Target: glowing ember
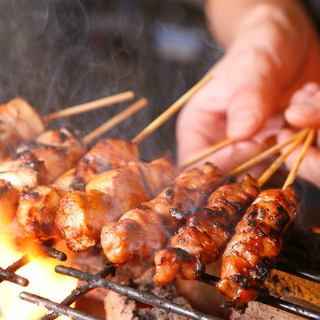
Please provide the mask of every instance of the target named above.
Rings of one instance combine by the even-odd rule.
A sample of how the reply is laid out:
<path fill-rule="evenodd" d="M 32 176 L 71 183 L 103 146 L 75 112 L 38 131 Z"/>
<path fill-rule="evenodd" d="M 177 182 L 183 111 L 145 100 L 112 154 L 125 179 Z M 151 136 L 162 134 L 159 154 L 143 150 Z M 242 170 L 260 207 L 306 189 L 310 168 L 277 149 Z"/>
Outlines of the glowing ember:
<path fill-rule="evenodd" d="M 30 320 L 37 319 L 46 313 L 46 310 L 28 302 L 22 301 L 19 297 L 20 291 L 27 291 L 44 297 L 57 302 L 62 301 L 69 292 L 76 287 L 77 280 L 55 273 L 54 268 L 58 264 L 56 260 L 36 254 L 32 247 L 33 256 L 28 264 L 18 270 L 16 274 L 26 278 L 30 281 L 28 287 L 22 287 L 7 281 L 0 282 L 0 320 L 12 320 L 23 319 Z M 22 257 L 26 252 L 17 249 L 12 240 L 11 233 L 2 231 L 8 229 L 8 225 L 4 226 L 0 224 L 1 231 L 0 240 L 0 266 L 4 269 Z M 30 243 L 26 243 L 26 249 L 30 257 Z M 58 318 L 63 320 L 63 317 Z"/>
<path fill-rule="evenodd" d="M 312 232 L 316 234 L 320 235 L 320 227 L 318 226 L 311 226 Z"/>

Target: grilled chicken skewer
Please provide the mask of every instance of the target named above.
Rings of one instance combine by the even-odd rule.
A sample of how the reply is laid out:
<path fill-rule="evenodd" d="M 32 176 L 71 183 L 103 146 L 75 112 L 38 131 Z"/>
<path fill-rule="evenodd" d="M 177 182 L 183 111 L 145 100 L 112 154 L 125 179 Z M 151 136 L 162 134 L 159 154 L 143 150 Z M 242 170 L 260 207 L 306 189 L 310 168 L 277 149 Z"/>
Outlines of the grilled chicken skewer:
<path fill-rule="evenodd" d="M 85 151 L 85 146 L 82 140 L 78 139 L 69 131 L 65 129 L 61 129 L 56 131 L 52 130 L 43 133 L 34 142 L 27 142 L 18 148 L 16 158 L 19 161 L 42 161 L 47 172 L 42 177 L 43 183 L 47 184 L 52 182 L 61 175 L 76 164 Z M 81 170 L 81 163 L 86 167 L 87 162 L 93 162 L 92 168 L 95 170 L 105 170 L 106 163 L 113 163 L 112 154 L 115 153 L 124 158 L 129 157 L 129 154 L 133 154 L 129 161 L 137 154 L 137 149 L 135 145 L 117 140 L 109 143 L 104 141 L 91 151 L 87 157 L 83 158 L 77 170 Z M 103 128 L 99 126 L 99 135 L 110 129 L 147 105 L 147 100 L 142 98 L 103 124 Z M 17 167 L 17 164 L 12 164 L 11 161 L 0 163 L 0 180 L 2 171 L 7 176 L 6 171 L 13 166 Z M 86 143 L 92 142 L 86 135 L 85 139 Z M 24 184 L 24 186 L 32 187 L 35 184 Z"/>
<path fill-rule="evenodd" d="M 315 130 L 310 130 L 296 161 L 285 182 L 282 189 L 272 189 L 261 192 L 257 198 L 249 208 L 244 216 L 237 225 L 235 233 L 228 244 L 224 253 L 222 261 L 221 279 L 217 284 L 217 289 L 225 296 L 232 306 L 238 307 L 242 307 L 248 302 L 256 298 L 264 289 L 263 282 L 268 273 L 269 268 L 280 253 L 282 245 L 282 238 L 287 229 L 301 209 L 298 197 L 292 186 L 300 165 L 315 137 Z"/>
<path fill-rule="evenodd" d="M 257 198 L 249 208 L 244 216 L 236 227 L 236 232 L 228 244 L 223 255 L 222 265 L 221 278 L 217 285 L 218 290 L 230 301 L 232 306 L 240 307 L 257 297 L 264 289 L 263 282 L 274 259 L 279 255 L 282 245 L 282 238 L 289 225 L 293 222 L 300 209 L 298 198 L 293 188 L 289 186 L 285 190 L 277 189 L 268 190 L 261 192 Z"/>
<path fill-rule="evenodd" d="M 25 187 L 31 187 L 41 183 L 51 183 L 56 176 L 70 168 L 84 151 L 84 146 L 80 140 L 74 136 L 71 132 L 66 129 L 61 129 L 56 131 L 53 130 L 45 132 L 41 135 L 30 145 L 26 149 L 25 145 L 20 147 L 16 156 L 13 160 L 4 161 L 0 163 L 0 179 L 5 180 L 11 183 L 11 185 L 21 191 Z"/>
<path fill-rule="evenodd" d="M 78 252 L 83 252 L 96 245 L 99 241 L 101 229 L 104 224 L 108 222 L 115 221 L 125 212 L 137 206 L 141 203 L 148 200 L 165 188 L 175 178 L 175 168 L 167 158 L 161 158 L 148 163 L 136 162 L 132 162 L 121 168 L 107 171 L 93 178 L 86 186 L 86 192 L 79 191 L 68 194 L 61 200 L 59 209 L 56 215 L 55 222 L 67 245 L 72 250 Z"/>
<path fill-rule="evenodd" d="M 20 195 L 28 188 L 34 187 L 42 183 L 51 182 L 57 174 L 73 165 L 84 150 L 84 147 L 80 140 L 75 137 L 71 132 L 65 129 L 61 129 L 56 131 L 52 130 L 45 132 L 38 137 L 34 143 L 30 147 L 22 146 L 19 152 L 14 160 L 8 160 L 0 163 L 0 205 L 7 208 L 1 211 L 3 213 L 1 219 L 12 220 L 16 214 L 18 204 Z M 10 198 L 11 205 L 7 205 Z"/>
<path fill-rule="evenodd" d="M 134 97 L 134 93 L 130 91 L 125 92 L 77 106 L 61 110 L 47 116 L 43 120 L 39 113 L 29 104 L 24 99 L 18 98 L 13 99 L 4 104 L 0 105 L 0 139 L 1 143 L 0 150 L 0 160 L 4 159 L 8 156 L 15 154 L 15 149 L 17 145 L 23 141 L 33 140 L 42 133 L 44 132 L 46 126 L 46 122 L 52 120 L 85 112 L 93 110 L 112 104 L 126 101 Z"/>
<path fill-rule="evenodd" d="M 58 182 L 63 189 L 68 189 L 68 185 L 75 186 L 80 189 L 96 174 L 111 167 L 113 162 L 111 160 L 107 167 L 104 160 L 98 157 L 92 161 L 88 157 L 84 157 L 83 161 L 77 166 L 76 170 L 67 172 L 63 177 L 58 179 Z M 152 133 L 172 115 L 200 88 L 211 79 L 211 76 L 206 76 L 192 88 L 147 127 L 132 140 L 132 154 L 136 149 L 136 145 Z M 42 225 L 41 221 L 44 221 L 45 219 L 40 218 L 40 222 L 38 219 L 29 219 L 28 216 L 32 216 L 32 203 L 22 206 L 25 208 L 20 215 L 20 223 L 37 235 L 37 225 Z M 121 159 L 126 161 L 120 161 L 121 164 L 127 162 L 127 154 L 123 154 L 122 148 L 121 148 L 114 159 L 114 161 L 119 162 L 119 154 L 121 155 Z M 76 205 L 74 214 L 77 215 L 78 209 Z M 49 189 L 44 190 L 45 194 L 50 193 Z M 44 232 L 40 232 L 40 237 L 44 236 Z M 56 199 L 56 194 L 55 192 L 53 199 Z M 51 219 L 55 215 L 50 214 Z M 74 174 L 75 178 L 71 178 Z M 40 209 L 44 206 L 40 205 Z M 41 214 L 36 216 L 41 217 Z M 40 199 L 46 199 L 46 197 L 42 198 Z M 50 210 L 51 213 L 54 210 Z M 160 178 L 164 180 L 163 177 Z"/>
<path fill-rule="evenodd" d="M 158 285 L 163 285 L 167 284 L 179 276 L 184 279 L 193 280 L 199 279 L 205 270 L 205 265 L 209 264 L 217 260 L 227 241 L 231 235 L 232 230 L 248 206 L 259 193 L 259 188 L 255 179 L 247 175 L 241 182 L 224 185 L 220 187 L 210 195 L 205 207 L 199 210 L 194 214 L 186 217 L 184 226 L 180 228 L 178 232 L 171 239 L 168 247 L 157 252 L 154 259 L 156 268 L 156 272 L 154 278 L 154 282 Z"/>
<path fill-rule="evenodd" d="M 139 161 L 139 155 L 136 145 L 130 143 L 123 140 L 111 139 L 104 139 L 96 144 L 81 158 L 76 167 L 66 172 L 53 182 L 52 185 L 35 185 L 29 188 L 24 188 L 19 197 L 19 205 L 17 209 L 17 219 L 28 235 L 34 238 L 44 240 L 58 235 L 54 222 L 55 217 L 60 205 L 60 201 L 67 193 L 75 190 L 84 192 L 86 183 L 95 176 L 111 168 L 118 168 L 131 161 Z"/>
<path fill-rule="evenodd" d="M 24 190 L 20 195 L 19 205 L 17 217 L 20 224 L 30 236 L 36 236 L 40 231 L 40 240 L 45 234 L 45 238 L 50 237 L 54 229 L 53 222 L 55 213 L 59 206 L 60 199 L 67 191 L 77 189 L 83 190 L 86 181 L 90 179 L 93 174 L 101 172 L 106 168 L 117 165 L 116 160 L 120 166 L 129 161 L 138 160 L 138 151 L 135 145 L 122 140 L 110 139 L 105 139 L 98 143 L 82 157 L 76 168 L 68 170 L 53 182 L 53 186 L 45 185 L 39 185 L 38 181 L 32 184 L 21 184 Z M 47 163 L 52 173 L 50 179 L 50 183 L 57 176 L 70 167 L 70 165 L 77 161 L 82 152 L 74 152 L 79 150 L 77 142 L 72 144 L 66 140 L 66 134 L 60 130 L 60 134 L 54 134 L 54 130 L 43 134 L 37 141 L 39 143 L 46 143 L 46 148 L 42 150 L 38 148 L 34 151 L 27 148 L 20 156 L 26 158 L 34 155 L 35 152 L 37 156 L 50 156 L 48 153 L 49 144 L 52 148 L 58 147 L 51 160 L 56 160 Z M 147 106 L 147 100 L 142 98 L 109 120 L 82 139 L 88 144 L 99 135 L 112 128 L 138 111 Z M 66 159 L 62 162 L 61 168 L 56 168 L 59 163 L 57 157 L 57 152 Z"/>
<path fill-rule="evenodd" d="M 0 161 L 10 155 L 14 154 L 15 148 L 21 141 L 32 140 L 34 139 L 45 130 L 45 125 L 40 116 L 33 107 L 24 100 L 20 98 L 16 98 L 4 104 L 0 105 L 0 139 L 1 143 L 0 150 Z"/>
<path fill-rule="evenodd" d="M 161 250 L 156 254 L 155 259 L 156 272 L 154 278 L 155 283 L 159 285 L 164 285 L 175 279 L 178 276 L 184 279 L 193 280 L 200 279 L 205 270 L 205 266 L 216 261 L 220 256 L 221 251 L 223 250 L 233 232 L 234 228 L 248 207 L 258 194 L 260 188 L 274 173 L 285 160 L 303 140 L 308 132 L 304 132 L 293 140 L 285 153 L 279 156 L 261 176 L 257 181 L 248 175 L 240 182 L 222 186 L 212 193 L 209 197 L 206 207 L 201 209 L 192 216 L 187 217 L 184 226 L 172 237 L 168 248 Z"/>
<path fill-rule="evenodd" d="M 165 245 L 169 237 L 178 227 L 179 221 L 176 217 L 180 215 L 188 215 L 195 211 L 198 207 L 203 205 L 207 197 L 221 182 L 222 176 L 219 170 L 210 163 L 206 163 L 203 169 L 191 169 L 180 174 L 175 180 L 172 185 L 159 194 L 157 197 L 122 215 L 119 221 L 106 224 L 103 228 L 101 234 L 101 244 L 105 254 L 112 263 L 119 265 L 126 263 L 138 256 L 138 257 L 150 259 L 156 251 Z"/>
<path fill-rule="evenodd" d="M 53 130 L 47 131 L 40 135 L 34 142 L 24 143 L 17 149 L 16 159 L 26 161 L 31 161 L 35 159 L 43 162 L 46 173 L 42 178 L 43 183 L 47 184 L 51 183 L 62 174 L 74 166 L 85 151 L 85 146 L 80 139 L 75 137 L 69 130 L 64 128 L 57 130 Z"/>

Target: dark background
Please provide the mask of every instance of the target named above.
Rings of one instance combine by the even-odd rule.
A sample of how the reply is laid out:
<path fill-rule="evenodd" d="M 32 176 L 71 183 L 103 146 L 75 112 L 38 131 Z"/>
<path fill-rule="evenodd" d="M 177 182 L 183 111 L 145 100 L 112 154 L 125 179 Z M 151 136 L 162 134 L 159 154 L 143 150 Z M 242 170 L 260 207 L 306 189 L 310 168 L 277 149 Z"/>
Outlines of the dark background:
<path fill-rule="evenodd" d="M 22 96 L 39 109 L 43 116 L 58 108 L 66 107 L 96 99 L 128 89 L 134 90 L 138 96 L 146 96 L 150 102 L 149 108 L 106 135 L 129 139 L 160 113 L 199 79 L 218 58 L 222 51 L 214 44 L 207 30 L 201 1 L 137 0 L 0 0 L 0 101 L 4 102 L 16 96 Z M 174 153 L 175 147 L 174 130 L 176 119 L 172 119 L 140 146 L 145 159 L 150 159 L 168 150 Z M 108 108 L 61 121 L 58 125 L 67 125 L 84 133 L 88 132 L 128 105 L 127 103 L 121 106 Z"/>

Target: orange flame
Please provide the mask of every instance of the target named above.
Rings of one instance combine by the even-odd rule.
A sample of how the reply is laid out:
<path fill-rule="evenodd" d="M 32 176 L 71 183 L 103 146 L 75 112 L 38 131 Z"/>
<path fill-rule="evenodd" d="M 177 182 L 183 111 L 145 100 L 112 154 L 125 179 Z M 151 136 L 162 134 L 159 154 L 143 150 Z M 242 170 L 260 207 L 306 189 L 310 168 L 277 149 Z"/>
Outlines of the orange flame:
<path fill-rule="evenodd" d="M 19 294 L 22 290 L 45 297 L 56 302 L 62 301 L 77 285 L 77 280 L 72 278 L 57 274 L 54 270 L 55 266 L 61 263 L 51 258 L 43 256 L 31 242 L 24 243 L 24 249 L 18 249 L 14 243 L 10 226 L 6 225 L 0 221 L 1 234 L 0 235 L 0 265 L 3 269 L 10 265 L 27 253 L 31 261 L 15 273 L 28 279 L 30 284 L 25 288 L 7 281 L 0 282 L 0 320 L 19 320 L 17 319 L 32 320 L 37 319 L 46 313 L 46 309 L 20 299 Z M 67 319 L 65 316 L 58 319 Z"/>

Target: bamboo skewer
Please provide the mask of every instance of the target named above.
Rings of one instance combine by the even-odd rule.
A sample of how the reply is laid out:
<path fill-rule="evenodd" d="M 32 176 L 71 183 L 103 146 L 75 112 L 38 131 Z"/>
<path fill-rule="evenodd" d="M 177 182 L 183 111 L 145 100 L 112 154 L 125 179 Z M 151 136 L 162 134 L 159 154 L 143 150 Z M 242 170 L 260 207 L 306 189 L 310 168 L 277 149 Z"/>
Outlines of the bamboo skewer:
<path fill-rule="evenodd" d="M 128 118 L 135 113 L 146 107 L 148 103 L 147 99 L 143 98 L 141 98 L 133 104 L 128 107 L 124 110 L 116 115 L 112 118 L 88 134 L 83 137 L 82 139 L 85 144 L 88 144 L 104 133 L 117 125 L 121 122 Z"/>
<path fill-rule="evenodd" d="M 303 129 L 291 137 L 286 141 L 282 143 L 277 144 L 270 148 L 266 150 L 257 156 L 249 160 L 231 171 L 230 174 L 232 176 L 238 175 L 242 173 L 251 168 L 262 161 L 267 159 L 270 156 L 275 154 L 283 148 L 291 143 L 300 136 L 301 136 L 305 135 L 308 130 L 309 129 Z"/>
<path fill-rule="evenodd" d="M 44 121 L 50 121 L 86 112 L 112 105 L 112 104 L 124 102 L 133 98 L 134 98 L 134 92 L 130 91 L 120 93 L 100 99 L 82 104 L 71 107 L 54 112 L 44 117 Z"/>
<path fill-rule="evenodd" d="M 132 143 L 138 144 L 142 142 L 144 139 L 150 135 L 156 130 L 164 123 L 182 107 L 190 98 L 194 94 L 214 77 L 210 74 L 205 75 L 200 81 L 184 94 L 158 117 L 140 132 L 137 136 L 132 139 Z"/>
<path fill-rule="evenodd" d="M 292 142 L 286 151 L 279 156 L 268 168 L 260 177 L 258 180 L 258 187 L 262 187 L 283 163 L 287 158 L 298 146 L 298 145 L 302 143 L 305 138 L 307 134 L 305 131 L 304 135 L 301 135 Z"/>
<path fill-rule="evenodd" d="M 289 185 L 293 183 L 295 179 L 299 168 L 304 158 L 312 144 L 314 140 L 316 132 L 314 131 L 316 130 L 310 130 L 305 141 L 296 161 L 287 178 L 282 188 L 283 190 L 286 189 Z"/>
<path fill-rule="evenodd" d="M 181 166 L 182 169 L 184 169 L 205 158 L 211 154 L 233 143 L 233 140 L 229 139 L 231 138 L 227 138 L 201 151 L 197 154 L 190 160 Z"/>

